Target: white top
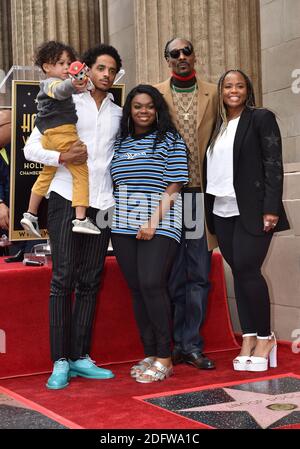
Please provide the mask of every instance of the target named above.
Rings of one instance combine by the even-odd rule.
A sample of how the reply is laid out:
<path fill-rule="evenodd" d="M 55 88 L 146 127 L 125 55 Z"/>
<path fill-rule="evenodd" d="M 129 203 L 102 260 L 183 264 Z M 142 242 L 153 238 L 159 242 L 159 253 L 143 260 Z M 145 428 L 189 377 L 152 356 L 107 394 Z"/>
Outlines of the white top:
<path fill-rule="evenodd" d="M 213 214 L 223 217 L 227 217 L 239 215 L 239 212 L 233 184 L 233 148 L 235 136 L 240 117 L 230 120 L 227 127 L 224 132 L 219 134 L 215 143 L 213 150 L 208 149 L 207 156 L 207 185 L 206 192 L 215 196 Z"/>
<path fill-rule="evenodd" d="M 87 161 L 89 173 L 89 205 L 94 208 L 104 210 L 114 205 L 113 189 L 110 171 L 110 167 L 113 156 L 113 146 L 119 130 L 120 121 L 122 113 L 122 109 L 114 103 L 112 94 L 109 92 L 98 110 L 96 103 L 88 91 L 85 93 L 74 95 L 73 100 L 75 104 L 78 117 L 77 128 L 80 139 L 87 145 L 88 157 Z M 54 178 L 51 183 L 48 194 L 52 191 L 57 193 L 66 199 L 71 201 L 73 186 L 71 172 L 63 165 L 58 163 L 60 152 L 44 149 L 40 143 L 41 134 L 36 127 L 35 127 L 24 148 L 24 154 L 26 159 L 47 165 L 58 167 Z"/>

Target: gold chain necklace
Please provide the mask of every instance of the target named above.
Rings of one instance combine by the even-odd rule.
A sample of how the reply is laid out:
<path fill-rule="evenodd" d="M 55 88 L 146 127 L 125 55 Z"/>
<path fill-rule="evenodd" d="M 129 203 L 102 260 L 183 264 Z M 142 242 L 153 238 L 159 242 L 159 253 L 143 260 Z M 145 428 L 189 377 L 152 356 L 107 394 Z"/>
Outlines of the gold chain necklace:
<path fill-rule="evenodd" d="M 190 102 L 186 108 L 183 105 L 180 100 L 179 94 L 178 94 L 174 88 L 172 89 L 176 98 L 177 98 L 178 106 L 182 107 L 180 108 L 185 112 L 181 115 L 183 115 L 184 120 L 189 120 L 189 116 L 190 116 L 189 112 L 188 112 L 193 102 L 195 95 L 197 91 L 197 85 L 195 88 L 191 99 Z"/>

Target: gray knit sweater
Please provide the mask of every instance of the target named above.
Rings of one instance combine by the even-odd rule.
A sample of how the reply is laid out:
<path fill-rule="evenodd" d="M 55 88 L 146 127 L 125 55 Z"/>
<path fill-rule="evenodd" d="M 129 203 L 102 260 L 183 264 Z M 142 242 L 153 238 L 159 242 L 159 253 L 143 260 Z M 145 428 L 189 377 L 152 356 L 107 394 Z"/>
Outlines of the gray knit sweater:
<path fill-rule="evenodd" d="M 36 118 L 35 124 L 41 133 L 48 129 L 67 124 L 75 124 L 77 121 L 76 109 L 72 99 L 72 94 L 77 93 L 72 83 L 71 79 L 62 80 L 59 78 L 52 77 L 41 81 L 40 86 L 40 90 L 37 96 L 38 106 L 38 112 Z"/>

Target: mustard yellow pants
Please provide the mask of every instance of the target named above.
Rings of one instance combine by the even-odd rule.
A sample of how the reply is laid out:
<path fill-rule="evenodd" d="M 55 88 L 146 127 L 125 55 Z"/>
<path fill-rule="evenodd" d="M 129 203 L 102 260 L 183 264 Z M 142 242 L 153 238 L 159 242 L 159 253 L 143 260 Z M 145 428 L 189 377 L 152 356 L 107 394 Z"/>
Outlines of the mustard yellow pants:
<path fill-rule="evenodd" d="M 54 150 L 61 152 L 67 152 L 72 144 L 79 139 L 75 125 L 68 124 L 59 126 L 58 127 L 46 130 L 41 140 L 42 144 L 45 149 Z M 70 163 L 67 167 L 71 173 L 73 181 L 72 207 L 80 206 L 89 207 L 89 193 L 88 172 L 88 168 L 86 163 L 79 165 L 74 165 Z M 45 196 L 49 188 L 51 182 L 56 172 L 57 168 L 52 166 L 44 166 L 35 183 L 32 189 L 33 192 L 41 196 Z"/>

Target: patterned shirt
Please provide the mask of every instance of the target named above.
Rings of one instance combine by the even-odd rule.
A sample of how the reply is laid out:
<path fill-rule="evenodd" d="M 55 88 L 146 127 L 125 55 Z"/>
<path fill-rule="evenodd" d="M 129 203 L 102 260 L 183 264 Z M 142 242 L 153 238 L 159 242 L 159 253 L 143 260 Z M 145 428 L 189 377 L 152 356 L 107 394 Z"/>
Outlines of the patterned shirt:
<path fill-rule="evenodd" d="M 201 185 L 200 170 L 197 133 L 197 110 L 198 98 L 197 94 L 198 90 L 196 85 L 188 89 L 181 89 L 172 85 L 172 91 L 173 101 L 177 117 L 180 133 L 184 139 L 189 151 L 188 157 L 189 179 L 188 187 L 198 187 Z"/>
<path fill-rule="evenodd" d="M 182 138 L 178 135 L 174 135 L 168 131 L 163 141 L 157 143 L 155 150 L 153 150 L 156 137 L 156 131 L 150 133 L 141 135 L 136 138 L 130 136 L 123 140 L 120 147 L 120 139 L 115 142 L 115 152 L 111 168 L 111 172 L 115 188 L 115 199 L 116 203 L 112 227 L 112 233 L 136 235 L 141 225 L 148 221 L 158 205 L 162 195 L 170 183 L 186 183 L 188 179 L 188 174 L 186 146 Z M 163 235 L 174 239 L 180 243 L 182 221 L 181 217 L 182 213 L 181 195 L 178 196 L 174 205 L 164 216 L 156 230 L 155 235 Z"/>

